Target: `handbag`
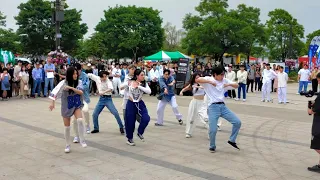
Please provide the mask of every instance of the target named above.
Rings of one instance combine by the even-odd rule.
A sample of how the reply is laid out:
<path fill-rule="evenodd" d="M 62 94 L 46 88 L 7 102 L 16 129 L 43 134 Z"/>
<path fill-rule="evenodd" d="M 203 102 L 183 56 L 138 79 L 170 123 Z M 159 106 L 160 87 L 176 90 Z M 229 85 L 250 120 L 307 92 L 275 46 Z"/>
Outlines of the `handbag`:
<path fill-rule="evenodd" d="M 24 85 L 24 89 L 25 91 L 29 90 L 28 85 Z"/>

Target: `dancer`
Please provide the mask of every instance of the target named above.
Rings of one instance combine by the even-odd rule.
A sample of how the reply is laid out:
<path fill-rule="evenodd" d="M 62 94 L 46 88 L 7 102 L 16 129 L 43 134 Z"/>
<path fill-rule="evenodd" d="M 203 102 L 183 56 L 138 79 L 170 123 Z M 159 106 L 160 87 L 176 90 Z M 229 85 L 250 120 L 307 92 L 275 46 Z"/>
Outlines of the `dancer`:
<path fill-rule="evenodd" d="M 83 106 L 83 90 L 82 83 L 79 79 L 78 72 L 74 67 L 68 67 L 66 75 L 66 80 L 61 81 L 53 90 L 49 97 L 52 101 L 49 107 L 51 111 L 55 108 L 55 100 L 61 96 L 61 114 L 63 118 L 65 129 L 65 133 L 64 131 L 66 143 L 65 153 L 70 153 L 71 138 L 70 140 L 70 120 L 72 116 L 76 117 L 78 126 L 80 141 L 81 146 L 85 148 L 87 145 L 84 138 L 84 127 L 82 114 L 81 110 Z"/>
<path fill-rule="evenodd" d="M 127 81 L 125 86 L 129 88 L 128 94 L 128 98 L 129 96 L 126 106 L 126 113 L 125 122 L 126 128 L 127 144 L 131 146 L 134 146 L 135 144 L 133 140 L 133 134 L 135 129 L 136 115 L 138 115 L 141 117 L 141 121 L 139 126 L 137 136 L 142 140 L 140 141 L 144 141 L 144 139 L 143 134 L 150 120 L 150 116 L 149 115 L 145 104 L 143 100 L 142 101 L 142 97 L 144 93 L 149 94 L 151 94 L 151 90 L 147 83 L 145 81 L 145 75 L 143 71 L 139 69 L 135 70 L 133 78 L 131 80 Z"/>
<path fill-rule="evenodd" d="M 109 73 L 106 71 L 102 71 L 98 73 L 100 77 L 90 73 L 88 75 L 89 78 L 96 82 L 97 86 L 100 96 L 99 100 L 96 106 L 92 116 L 93 116 L 94 130 L 90 133 L 99 133 L 99 123 L 98 118 L 104 107 L 107 107 L 112 114 L 113 114 L 116 119 L 119 126 L 120 132 L 122 134 L 124 134 L 124 127 L 121 119 L 118 112 L 113 103 L 111 95 L 112 95 L 113 87 L 112 82 L 108 79 Z"/>
<path fill-rule="evenodd" d="M 163 126 L 164 111 L 165 107 L 168 103 L 170 104 L 175 115 L 180 125 L 182 125 L 183 124 L 182 117 L 178 110 L 178 104 L 177 104 L 173 88 L 175 81 L 171 75 L 170 77 L 170 70 L 166 69 L 163 72 L 163 77 L 161 77 L 159 82 L 160 86 L 161 93 L 159 97 L 158 96 L 159 101 L 157 109 L 157 122 L 154 124 L 157 126 Z"/>
<path fill-rule="evenodd" d="M 183 93 L 186 91 L 190 89 L 192 89 L 193 94 L 193 98 L 190 103 L 189 105 L 188 114 L 186 125 L 186 138 L 190 138 L 192 137 L 192 133 L 198 122 L 200 118 L 199 113 L 200 110 L 202 106 L 206 106 L 204 104 L 204 100 L 205 92 L 202 86 L 195 82 L 195 80 L 202 76 L 201 75 L 201 74 L 197 72 L 193 74 L 187 86 L 181 90 L 180 95 L 181 96 L 183 96 Z"/>
<path fill-rule="evenodd" d="M 79 79 L 82 83 L 83 91 L 83 102 L 84 106 L 83 106 L 82 110 L 84 117 L 85 122 L 86 132 L 88 135 L 90 132 L 90 123 L 89 119 L 90 119 L 89 111 L 90 95 L 89 97 L 90 90 L 89 85 L 90 87 L 90 81 L 86 73 L 82 71 L 82 66 L 78 63 L 74 65 L 79 75 Z M 76 143 L 80 142 L 79 141 L 79 132 L 77 122 L 75 119 L 72 122 L 75 135 L 73 142 Z"/>
<path fill-rule="evenodd" d="M 263 75 L 262 84 L 263 82 L 262 89 L 262 98 L 261 102 L 266 102 L 264 101 L 271 102 L 271 98 L 270 95 L 271 91 L 271 87 L 272 79 L 273 79 L 278 75 L 271 69 L 270 68 L 270 63 L 266 64 L 266 69 L 263 70 L 262 77 Z"/>
<path fill-rule="evenodd" d="M 239 132 L 241 126 L 241 122 L 239 118 L 232 112 L 227 108 L 224 102 L 224 95 L 225 91 L 229 89 L 238 88 L 238 84 L 234 83 L 227 79 L 224 79 L 224 71 L 225 71 L 223 67 L 216 67 L 212 69 L 213 77 L 201 77 L 195 80 L 200 84 L 204 89 L 210 100 L 210 105 L 208 109 L 209 123 L 209 128 L 210 144 L 209 151 L 214 153 L 216 149 L 216 144 L 215 144 L 217 129 L 217 122 L 220 116 L 229 121 L 233 125 L 232 132 L 228 143 L 235 148 L 239 149 L 236 143 L 236 139 Z"/>
<path fill-rule="evenodd" d="M 283 103 L 285 104 L 287 103 L 287 99 L 286 98 L 287 93 L 286 86 L 287 88 L 288 75 L 287 73 L 282 70 L 284 70 L 283 66 L 280 66 L 279 69 L 279 71 L 277 75 L 278 82 L 277 84 L 278 86 L 274 88 L 277 88 L 278 94 L 278 98 L 279 104 Z"/>

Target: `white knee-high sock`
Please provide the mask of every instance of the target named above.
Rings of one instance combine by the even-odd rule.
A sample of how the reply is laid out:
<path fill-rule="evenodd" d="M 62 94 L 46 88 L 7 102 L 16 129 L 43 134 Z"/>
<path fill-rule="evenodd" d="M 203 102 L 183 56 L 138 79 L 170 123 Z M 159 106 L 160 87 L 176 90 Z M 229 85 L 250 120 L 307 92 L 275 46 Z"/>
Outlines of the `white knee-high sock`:
<path fill-rule="evenodd" d="M 73 118 L 72 121 L 72 123 L 74 134 L 76 137 L 79 137 L 78 124 L 77 119 Z"/>
<path fill-rule="evenodd" d="M 84 123 L 82 118 L 78 118 L 80 119 L 77 119 L 78 129 L 80 140 L 81 142 L 85 141 L 84 136 L 84 129 L 85 131 L 84 127 Z"/>
<path fill-rule="evenodd" d="M 65 126 L 64 137 L 65 135 L 66 145 L 70 145 L 71 144 L 70 133 L 70 126 Z"/>
<path fill-rule="evenodd" d="M 83 112 L 84 115 L 86 128 L 90 126 L 90 124 L 89 117 L 90 119 L 89 111 L 85 112 Z"/>

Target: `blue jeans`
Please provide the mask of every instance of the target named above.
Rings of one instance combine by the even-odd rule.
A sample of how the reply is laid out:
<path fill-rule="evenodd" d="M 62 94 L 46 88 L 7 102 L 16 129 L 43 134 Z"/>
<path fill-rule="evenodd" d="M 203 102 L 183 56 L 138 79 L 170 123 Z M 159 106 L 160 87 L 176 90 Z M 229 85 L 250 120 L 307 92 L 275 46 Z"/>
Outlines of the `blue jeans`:
<path fill-rule="evenodd" d="M 231 142 L 235 142 L 241 126 L 241 122 L 239 118 L 224 105 L 226 104 L 212 104 L 208 107 L 209 127 L 210 147 L 211 148 L 215 149 L 216 147 L 215 141 L 216 139 L 217 127 L 217 123 L 220 116 L 228 121 L 233 125 L 231 134 L 230 139 Z"/>
<path fill-rule="evenodd" d="M 40 95 L 41 83 L 41 79 L 34 79 L 32 91 L 32 94 L 30 95 L 34 96 L 35 94 L 36 91 L 39 97 Z"/>
<path fill-rule="evenodd" d="M 106 106 L 112 115 L 113 114 L 116 119 L 120 129 L 124 127 L 121 119 L 118 112 L 113 103 L 111 96 L 110 97 L 104 96 L 100 96 L 100 98 L 95 108 L 92 116 L 93 118 L 94 130 L 99 130 L 99 124 L 98 119 L 99 115 Z"/>
<path fill-rule="evenodd" d="M 242 83 L 239 83 L 238 92 L 238 99 L 242 98 L 241 97 L 241 89 L 243 93 L 243 99 L 246 99 L 246 84 Z"/>
<path fill-rule="evenodd" d="M 300 93 L 302 90 L 303 87 L 304 90 L 302 91 L 306 92 L 307 92 L 308 82 L 309 81 L 299 81 L 299 89 L 298 93 Z"/>
<path fill-rule="evenodd" d="M 54 86 L 53 82 L 54 84 L 54 78 L 50 78 L 49 80 L 49 78 L 45 78 L 45 85 L 44 92 L 44 96 L 47 96 L 48 94 L 48 86 L 50 82 L 50 90 L 52 91 Z"/>

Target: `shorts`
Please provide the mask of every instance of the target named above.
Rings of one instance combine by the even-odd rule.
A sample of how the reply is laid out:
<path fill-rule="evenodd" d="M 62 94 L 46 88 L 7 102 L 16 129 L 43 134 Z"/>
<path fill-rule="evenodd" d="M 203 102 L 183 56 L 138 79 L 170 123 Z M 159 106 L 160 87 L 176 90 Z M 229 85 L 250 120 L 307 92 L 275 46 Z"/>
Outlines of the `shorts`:
<path fill-rule="evenodd" d="M 318 136 L 312 136 L 311 143 L 311 144 L 310 148 L 316 150 L 320 150 L 320 137 Z"/>

